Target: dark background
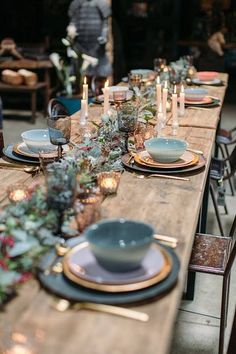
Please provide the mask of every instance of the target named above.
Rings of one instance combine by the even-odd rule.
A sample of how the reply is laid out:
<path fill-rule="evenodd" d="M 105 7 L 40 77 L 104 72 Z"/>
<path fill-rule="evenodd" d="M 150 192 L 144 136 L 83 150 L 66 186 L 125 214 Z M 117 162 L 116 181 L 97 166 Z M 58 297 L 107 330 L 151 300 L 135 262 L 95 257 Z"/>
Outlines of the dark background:
<path fill-rule="evenodd" d="M 143 1 L 135 0 L 113 0 L 113 27 L 114 49 L 114 73 L 116 82 L 132 68 L 152 68 L 154 57 L 166 57 L 168 61 L 175 60 L 181 55 L 189 53 L 192 48 L 188 45 L 180 45 L 178 41 L 187 39 L 196 40 L 205 43 L 208 36 L 213 29 L 208 11 L 202 11 L 202 4 L 211 1 L 199 0 L 149 0 Z M 47 38 L 48 52 L 57 51 L 61 52 L 65 50 L 61 42 L 61 38 L 66 36 L 66 28 L 69 22 L 67 10 L 71 0 L 0 0 L 0 40 L 6 37 L 12 37 L 18 45 L 25 43 L 43 43 Z M 234 42 L 236 47 L 236 0 L 223 0 L 218 2 L 228 4 L 224 9 L 225 22 L 228 29 L 226 36 L 227 41 Z M 225 70 L 234 72 L 236 65 L 236 49 L 231 49 L 225 51 Z M 135 13 L 134 8 L 141 3 L 147 6 L 145 13 Z"/>

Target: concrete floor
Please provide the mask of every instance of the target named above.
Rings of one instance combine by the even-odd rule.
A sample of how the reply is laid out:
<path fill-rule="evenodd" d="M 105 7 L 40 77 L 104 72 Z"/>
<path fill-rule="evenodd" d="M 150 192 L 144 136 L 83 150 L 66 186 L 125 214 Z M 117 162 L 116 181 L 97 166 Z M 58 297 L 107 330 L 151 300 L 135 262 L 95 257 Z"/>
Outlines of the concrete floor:
<path fill-rule="evenodd" d="M 202 274 L 197 274 L 196 283 L 195 301 L 183 301 L 177 318 L 172 345 L 171 354 L 216 354 L 218 346 L 219 326 L 219 320 L 221 296 L 221 287 L 222 281 L 221 277 Z M 19 117 L 12 119 L 6 117 L 4 121 L 4 132 L 5 144 L 21 140 L 20 133 L 28 129 L 41 128 L 46 126 L 46 119 L 39 112 L 35 126 L 30 124 L 27 118 Z M 225 104 L 222 116 L 222 127 L 229 129 L 236 125 L 236 106 L 232 104 Z M 231 282 L 231 286 L 229 310 L 229 319 L 226 335 L 228 338 L 230 330 L 236 302 L 235 296 L 236 290 L 236 267 L 234 267 Z M 236 197 L 229 196 L 228 186 L 226 185 L 228 195 L 226 199 L 229 211 L 229 215 L 224 215 L 222 210 L 222 217 L 224 225 L 228 231 L 236 210 Z M 216 222 L 212 205 L 210 200 L 208 215 L 208 233 L 219 234 L 218 226 Z M 187 312 L 192 310 L 195 314 Z"/>

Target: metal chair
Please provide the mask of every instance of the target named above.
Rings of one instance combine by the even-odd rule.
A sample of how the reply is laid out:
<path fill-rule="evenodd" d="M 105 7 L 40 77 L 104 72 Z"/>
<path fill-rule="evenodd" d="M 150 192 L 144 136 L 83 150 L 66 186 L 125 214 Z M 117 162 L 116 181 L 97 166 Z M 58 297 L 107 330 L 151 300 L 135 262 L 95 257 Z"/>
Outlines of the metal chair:
<path fill-rule="evenodd" d="M 233 184 L 231 178 L 235 172 L 236 168 L 236 159 L 234 164 L 232 166 L 232 155 L 236 147 L 236 126 L 234 129 L 228 130 L 222 129 L 220 128 L 217 134 L 216 141 L 216 143 L 220 150 L 223 158 L 227 163 L 228 161 L 228 169 L 226 169 L 226 179 L 228 180 L 230 187 L 231 193 L 234 197 L 235 194 Z M 230 155 L 229 148 L 227 148 L 231 145 L 235 145 L 233 152 Z"/>
<path fill-rule="evenodd" d="M 210 194 L 212 199 L 215 212 L 221 235 L 224 236 L 224 232 L 220 216 L 220 214 L 218 206 L 216 196 L 215 198 L 214 184 L 216 184 L 217 188 L 221 190 L 217 192 L 225 194 L 224 193 L 224 189 L 223 182 L 224 184 L 225 166 L 225 161 L 222 159 L 215 158 L 213 157 L 211 161 L 210 176 Z M 226 203 L 224 201 L 223 205 L 224 204 L 225 213 L 228 214 Z"/>
<path fill-rule="evenodd" d="M 235 354 L 236 348 L 236 310 L 235 313 L 232 327 L 231 332 L 229 343 L 228 347 L 227 354 Z"/>
<path fill-rule="evenodd" d="M 227 318 L 227 313 L 230 278 L 230 274 L 233 262 L 235 261 L 236 249 L 235 235 L 236 227 L 236 214 L 228 237 L 205 234 L 196 234 L 192 253 L 189 265 L 189 271 L 195 272 L 199 272 L 216 275 L 221 275 L 223 278 L 221 307 L 220 327 L 219 344 L 219 354 L 223 354 L 224 342 L 224 336 Z"/>

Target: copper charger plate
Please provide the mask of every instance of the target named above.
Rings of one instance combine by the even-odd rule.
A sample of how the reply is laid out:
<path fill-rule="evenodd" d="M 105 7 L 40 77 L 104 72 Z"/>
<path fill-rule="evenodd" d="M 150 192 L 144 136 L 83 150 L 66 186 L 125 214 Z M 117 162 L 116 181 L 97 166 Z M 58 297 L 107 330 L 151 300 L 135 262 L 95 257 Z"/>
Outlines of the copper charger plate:
<path fill-rule="evenodd" d="M 198 105 L 203 105 L 212 103 L 213 101 L 212 97 L 208 96 L 206 96 L 201 100 L 191 100 L 185 99 L 185 104 Z"/>
<path fill-rule="evenodd" d="M 163 163 L 155 161 L 149 154 L 148 152 L 144 150 L 143 152 L 137 153 L 134 157 L 135 162 L 136 162 L 141 165 L 147 166 L 153 168 L 160 168 L 164 169 L 177 168 L 182 168 L 187 166 L 191 166 L 197 164 L 199 161 L 199 156 L 193 152 L 187 151 L 181 156 L 181 158 L 176 161 L 169 163 Z"/>
<path fill-rule="evenodd" d="M 13 151 L 18 154 L 22 156 L 24 156 L 38 159 L 39 157 L 39 153 L 36 153 L 30 150 L 24 142 L 22 142 L 15 144 L 13 147 Z M 50 159 L 58 157 L 57 148 L 55 145 L 55 151 L 44 153 L 43 154 L 44 157 Z M 63 146 L 63 154 L 64 154 L 73 149 L 73 146 L 69 144 Z"/>
<path fill-rule="evenodd" d="M 124 154 L 121 159 L 124 166 L 130 170 L 134 171 L 135 172 L 151 174 L 168 174 L 172 175 L 187 174 L 191 174 L 195 172 L 200 172 L 205 166 L 205 159 L 203 156 L 199 156 L 199 162 L 194 165 L 180 168 L 172 168 L 166 169 L 160 168 L 141 165 L 140 165 L 134 161 L 133 163 L 130 157 L 130 154 Z"/>
<path fill-rule="evenodd" d="M 63 261 L 63 268 L 65 276 L 75 283 L 89 289 L 93 289 L 99 291 L 114 293 L 135 291 L 149 287 L 160 282 L 166 278 L 171 271 L 173 265 L 172 260 L 166 249 L 159 245 L 153 243 L 138 269 L 131 272 L 126 272 L 120 273 L 110 272 L 99 265 L 89 248 L 88 242 L 83 242 L 67 253 Z"/>

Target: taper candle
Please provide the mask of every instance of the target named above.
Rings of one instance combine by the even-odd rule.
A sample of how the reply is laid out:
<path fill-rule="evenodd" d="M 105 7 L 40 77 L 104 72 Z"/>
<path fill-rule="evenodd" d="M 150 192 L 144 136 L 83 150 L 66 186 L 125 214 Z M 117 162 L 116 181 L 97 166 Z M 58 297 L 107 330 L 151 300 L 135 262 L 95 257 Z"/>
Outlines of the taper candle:
<path fill-rule="evenodd" d="M 104 86 L 104 93 L 103 91 L 104 97 L 104 114 L 106 115 L 108 112 L 110 106 L 109 105 L 109 93 L 110 91 L 109 86 L 109 82 L 107 79 Z"/>
<path fill-rule="evenodd" d="M 185 112 L 185 96 L 184 87 L 185 86 L 181 85 L 181 89 L 179 99 L 179 105 L 180 109 L 179 110 L 179 114 L 180 116 L 184 116 Z"/>
<path fill-rule="evenodd" d="M 165 81 L 164 87 L 162 91 L 162 112 L 165 119 L 166 119 L 166 107 L 168 94 L 167 81 Z"/>
<path fill-rule="evenodd" d="M 81 125 L 85 125 L 86 124 L 87 114 L 87 102 L 85 98 L 85 94 L 83 92 L 83 98 L 81 100 L 81 106 L 80 117 L 80 121 Z"/>
<path fill-rule="evenodd" d="M 162 99 L 162 89 L 160 81 L 160 77 L 158 74 L 156 82 L 156 98 L 157 112 L 159 111 L 159 107 Z"/>
<path fill-rule="evenodd" d="M 85 75 L 84 79 L 83 88 L 83 99 L 87 100 L 86 101 L 86 116 L 88 116 L 88 88 L 87 79 Z"/>
<path fill-rule="evenodd" d="M 178 118 L 177 101 L 177 94 L 176 85 L 174 85 L 174 91 L 172 95 L 172 134 L 175 135 L 177 134 L 177 130 L 179 125 L 178 122 Z"/>

